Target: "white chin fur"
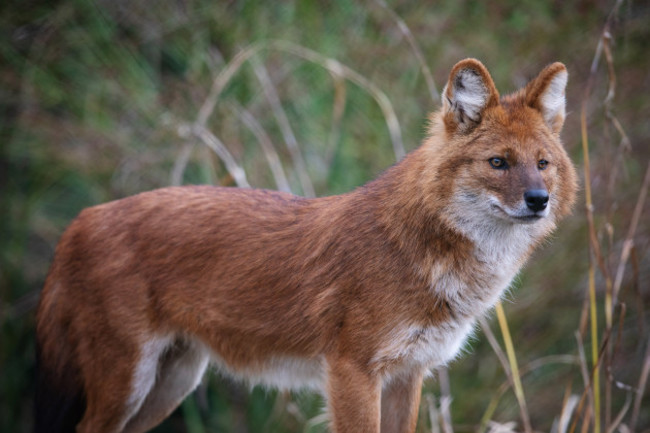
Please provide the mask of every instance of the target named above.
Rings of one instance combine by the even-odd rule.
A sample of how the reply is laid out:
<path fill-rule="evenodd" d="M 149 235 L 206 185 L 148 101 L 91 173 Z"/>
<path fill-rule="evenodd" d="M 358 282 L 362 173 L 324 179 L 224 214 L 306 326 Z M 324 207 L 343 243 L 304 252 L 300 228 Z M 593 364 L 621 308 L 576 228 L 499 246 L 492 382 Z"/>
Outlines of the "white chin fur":
<path fill-rule="evenodd" d="M 549 216 L 551 207 L 550 204 L 542 211 L 534 212 L 528 209 L 524 202 L 517 208 L 513 209 L 503 205 L 495 198 L 491 196 L 490 201 L 495 215 L 500 218 L 514 223 L 531 224 L 539 221 Z"/>
<path fill-rule="evenodd" d="M 537 216 L 527 208 L 523 200 L 519 208 L 513 209 L 503 205 L 497 197 L 488 194 L 463 191 L 456 191 L 450 206 L 445 209 L 447 220 L 457 229 L 471 240 L 479 244 L 501 244 L 514 235 L 511 241 L 523 244 L 521 236 L 532 242 L 546 235 L 554 226 L 554 219 L 551 211 L 555 205 L 552 195 L 546 209 Z"/>

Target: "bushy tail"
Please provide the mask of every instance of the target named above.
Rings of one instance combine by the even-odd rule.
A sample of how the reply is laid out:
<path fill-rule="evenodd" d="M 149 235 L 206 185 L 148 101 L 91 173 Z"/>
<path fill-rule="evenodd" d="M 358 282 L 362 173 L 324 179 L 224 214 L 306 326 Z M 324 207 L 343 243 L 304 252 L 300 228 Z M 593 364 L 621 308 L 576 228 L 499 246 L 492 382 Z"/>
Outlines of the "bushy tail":
<path fill-rule="evenodd" d="M 49 364 L 53 360 L 48 357 L 44 357 L 41 349 L 37 346 L 37 366 L 36 393 L 34 403 L 34 433 L 74 433 L 76 425 L 80 422 L 85 410 L 85 397 L 79 381 L 78 366 L 56 362 L 54 366 Z"/>

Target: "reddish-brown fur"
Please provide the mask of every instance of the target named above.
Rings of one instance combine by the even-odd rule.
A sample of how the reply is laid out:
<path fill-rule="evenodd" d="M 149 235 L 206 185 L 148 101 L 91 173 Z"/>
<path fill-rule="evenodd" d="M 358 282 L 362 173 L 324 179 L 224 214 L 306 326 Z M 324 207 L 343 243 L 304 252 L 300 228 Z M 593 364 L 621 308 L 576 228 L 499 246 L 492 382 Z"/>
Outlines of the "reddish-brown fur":
<path fill-rule="evenodd" d="M 432 116 L 430 134 L 423 145 L 376 180 L 348 194 L 312 199 L 263 190 L 190 186 L 156 190 L 84 210 L 63 234 L 39 304 L 37 329 L 42 373 L 51 387 L 83 394 L 86 410 L 77 432 L 145 431 L 160 422 L 182 400 L 182 392 L 170 402 L 147 404 L 132 414 L 127 402 L 132 401 L 145 341 L 170 338 L 157 361 L 161 370 L 189 347 L 206 347 L 223 370 L 245 377 L 265 374 L 272 363 L 299 360 L 321 368 L 333 429 L 339 432 L 392 432 L 412 432 L 415 428 L 422 380 L 435 358 L 425 347 L 435 351 L 447 344 L 443 330 L 460 323 L 468 326 L 495 301 L 538 242 L 570 211 L 576 190 L 575 172 L 559 141 L 557 125 L 545 123 L 538 100 L 563 65 L 554 63 L 517 94 L 500 98 L 485 67 L 470 58 L 453 67 L 445 96 L 450 104 Z M 546 188 L 551 195 L 552 213 L 541 222 L 522 224 L 504 222 L 500 230 L 527 230 L 525 249 L 512 257 L 513 271 L 502 277 L 484 258 L 484 254 L 514 255 L 507 245 L 480 246 L 476 239 L 471 208 L 465 222 L 459 192 L 474 189 L 495 196 L 503 206 L 516 206 L 527 189 Z M 487 94 L 479 118 L 467 119 L 453 93 L 460 70 L 479 77 Z M 493 157 L 508 158 L 511 170 L 495 170 L 486 162 Z M 541 171 L 536 164 L 542 157 L 551 163 Z M 442 363 L 454 356 L 456 349 L 449 349 Z"/>

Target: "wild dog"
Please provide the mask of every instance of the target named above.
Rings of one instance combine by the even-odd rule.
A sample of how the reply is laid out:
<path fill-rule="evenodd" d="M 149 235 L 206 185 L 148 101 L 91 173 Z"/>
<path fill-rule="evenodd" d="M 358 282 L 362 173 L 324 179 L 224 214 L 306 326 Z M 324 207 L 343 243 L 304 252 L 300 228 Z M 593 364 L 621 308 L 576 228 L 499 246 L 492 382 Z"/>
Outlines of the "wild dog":
<path fill-rule="evenodd" d="M 344 195 L 310 199 L 268 190 L 191 186 L 159 189 L 83 210 L 61 237 L 40 300 L 36 321 L 40 368 L 35 431 L 76 431 L 80 433 L 144 432 L 160 423 L 199 383 L 210 362 L 225 373 L 252 383 L 289 389 L 310 388 L 325 394 L 333 432 L 414 432 L 423 378 L 431 368 L 446 364 L 457 355 L 478 318 L 490 310 L 540 241 L 570 212 L 576 190 L 576 173 L 559 139 L 565 116 L 566 67 L 558 62 L 550 65 L 518 92 L 501 98 L 487 69 L 478 60 L 465 59 L 454 66 L 442 95 L 442 108 L 431 116 L 429 131 L 422 145 L 373 181 Z"/>

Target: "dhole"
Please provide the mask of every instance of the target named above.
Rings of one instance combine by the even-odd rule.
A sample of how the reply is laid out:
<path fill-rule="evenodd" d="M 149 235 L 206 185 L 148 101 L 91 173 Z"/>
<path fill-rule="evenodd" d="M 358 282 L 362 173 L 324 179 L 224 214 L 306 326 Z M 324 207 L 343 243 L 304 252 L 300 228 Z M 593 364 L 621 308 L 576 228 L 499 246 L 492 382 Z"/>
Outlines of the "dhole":
<path fill-rule="evenodd" d="M 143 432 L 159 424 L 199 383 L 208 365 L 247 382 L 289 389 L 310 388 L 325 393 L 333 432 L 414 432 L 422 382 L 430 369 L 453 360 L 479 318 L 493 306 L 536 246 L 571 209 L 576 189 L 576 174 L 559 138 L 564 119 L 567 70 L 560 62 L 548 66 L 522 90 L 501 98 L 486 68 L 478 60 L 466 59 L 453 66 L 444 92 L 442 109 L 430 117 L 430 128 L 424 143 L 377 179 L 350 193 L 312 200 L 274 191 L 198 186 L 164 188 L 83 210 L 61 237 L 38 307 L 39 386 L 36 399 L 36 430 L 88 433 Z"/>

